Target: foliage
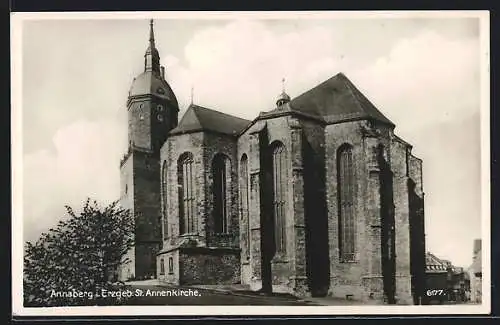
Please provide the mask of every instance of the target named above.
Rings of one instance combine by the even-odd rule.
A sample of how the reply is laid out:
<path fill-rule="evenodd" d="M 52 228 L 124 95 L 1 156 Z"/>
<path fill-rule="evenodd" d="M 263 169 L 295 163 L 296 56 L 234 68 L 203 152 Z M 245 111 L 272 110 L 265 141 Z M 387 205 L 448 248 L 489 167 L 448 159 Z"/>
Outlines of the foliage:
<path fill-rule="evenodd" d="M 118 298 L 105 299 L 100 294 L 103 289 L 115 291 L 120 291 L 124 284 L 115 280 L 117 268 L 121 264 L 129 261 L 124 257 L 133 244 L 134 219 L 129 211 L 118 207 L 117 201 L 102 209 L 98 206 L 96 201 L 91 202 L 88 198 L 81 212 L 77 214 L 71 207 L 65 206 L 69 217 L 44 234 L 34 243 L 27 242 L 25 247 L 24 266 L 24 303 L 26 307 L 37 306 L 61 306 L 115 304 L 120 302 Z M 78 294 L 82 297 L 73 297 Z"/>

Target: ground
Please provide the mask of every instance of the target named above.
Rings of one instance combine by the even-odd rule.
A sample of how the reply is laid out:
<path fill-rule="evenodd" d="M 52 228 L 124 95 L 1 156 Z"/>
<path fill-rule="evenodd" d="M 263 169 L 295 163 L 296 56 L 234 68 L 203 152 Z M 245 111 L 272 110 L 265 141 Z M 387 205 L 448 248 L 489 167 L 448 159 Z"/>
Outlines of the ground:
<path fill-rule="evenodd" d="M 198 289 L 200 296 L 191 296 L 175 297 L 171 296 L 157 297 L 150 296 L 134 297 L 125 304 L 130 305 L 309 305 L 309 303 L 301 302 L 295 299 L 285 298 L 267 297 L 256 295 L 239 295 L 232 293 L 226 293 L 203 289 Z M 179 288 L 170 288 L 147 285 L 139 286 L 135 284 L 134 289 L 142 289 L 145 293 L 148 289 L 153 292 L 157 292 L 162 290 L 171 289 L 175 290 Z"/>
<path fill-rule="evenodd" d="M 309 298 L 303 299 L 287 294 L 263 294 L 237 288 L 199 286 L 179 287 L 162 285 L 153 280 L 149 281 L 145 281 L 131 282 L 127 283 L 127 288 L 133 292 L 135 295 L 126 302 L 127 305 L 255 305 L 292 306 L 347 305 L 358 305 L 363 303 L 353 301 L 348 301 L 343 299 L 327 298 Z M 173 296 L 175 292 L 187 292 L 191 290 L 189 296 Z M 194 296 L 195 290 L 198 295 Z"/>
<path fill-rule="evenodd" d="M 288 294 L 272 293 L 274 294 L 265 294 L 251 291 L 239 285 L 227 286 L 187 286 L 183 287 L 169 286 L 159 283 L 155 280 L 127 282 L 127 289 L 134 293 L 133 297 L 126 301 L 125 305 L 261 305 L 284 306 L 340 306 L 378 304 L 375 301 L 371 303 L 352 300 L 348 300 L 330 297 L 314 298 L 306 298 L 302 299 Z M 456 304 L 456 302 L 444 302 L 444 304 Z M 184 296 L 179 292 L 184 292 Z"/>

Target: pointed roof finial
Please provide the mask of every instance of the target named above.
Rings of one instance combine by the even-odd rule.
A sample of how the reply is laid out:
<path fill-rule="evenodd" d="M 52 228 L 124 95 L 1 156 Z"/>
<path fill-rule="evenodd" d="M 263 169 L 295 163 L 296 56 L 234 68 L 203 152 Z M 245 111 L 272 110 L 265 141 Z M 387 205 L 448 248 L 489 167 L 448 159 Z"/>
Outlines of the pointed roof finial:
<path fill-rule="evenodd" d="M 277 107 L 280 107 L 289 102 L 291 98 L 290 97 L 286 92 L 285 89 L 285 79 L 283 76 L 282 81 L 282 92 L 278 97 L 277 101 L 276 102 Z"/>
<path fill-rule="evenodd" d="M 156 73 L 157 75 L 161 75 L 160 60 L 160 59 L 158 51 L 155 46 L 154 30 L 153 25 L 153 19 L 150 19 L 150 26 L 149 45 L 146 51 L 145 56 L 146 60 L 145 61 L 145 71 L 152 71 Z"/>
<path fill-rule="evenodd" d="M 191 89 L 191 105 L 193 105 L 194 99 L 194 86 L 192 86 Z"/>
<path fill-rule="evenodd" d="M 154 30 L 153 23 L 154 25 L 153 19 L 150 19 L 150 35 L 149 40 L 151 48 L 153 48 L 155 47 Z"/>

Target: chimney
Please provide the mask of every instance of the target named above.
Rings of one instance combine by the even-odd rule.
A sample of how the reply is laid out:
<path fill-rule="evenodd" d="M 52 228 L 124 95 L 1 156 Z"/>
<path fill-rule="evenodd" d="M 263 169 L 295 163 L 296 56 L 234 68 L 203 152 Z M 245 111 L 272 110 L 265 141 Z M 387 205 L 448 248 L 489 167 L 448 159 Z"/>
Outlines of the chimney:
<path fill-rule="evenodd" d="M 473 254 L 476 255 L 481 249 L 481 239 L 475 239 L 474 242 L 473 250 Z"/>
<path fill-rule="evenodd" d="M 161 75 L 162 79 L 165 79 L 165 67 L 163 66 L 161 66 Z"/>

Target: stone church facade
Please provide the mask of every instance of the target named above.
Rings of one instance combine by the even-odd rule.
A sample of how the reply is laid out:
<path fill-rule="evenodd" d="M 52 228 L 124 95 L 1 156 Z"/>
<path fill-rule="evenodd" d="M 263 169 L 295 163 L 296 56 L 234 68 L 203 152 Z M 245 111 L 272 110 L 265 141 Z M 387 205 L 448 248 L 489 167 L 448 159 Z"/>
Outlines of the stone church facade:
<path fill-rule="evenodd" d="M 244 284 L 255 290 L 288 292 L 300 296 L 323 295 L 364 300 L 375 299 L 389 303 L 414 304 L 422 297 L 425 285 L 424 197 L 422 179 L 422 161 L 412 154 L 412 146 L 395 135 L 393 125 L 341 72 L 292 100 L 284 91 L 278 98 L 275 108 L 263 112 L 250 121 L 192 104 L 179 121 L 177 100 L 166 80 L 154 39 L 153 26 L 151 21 L 149 46 L 145 55 L 144 72 L 134 79 L 127 99 L 129 149 L 121 162 L 121 204 L 136 215 L 135 247 L 127 255 L 131 261 L 120 268 L 120 279 L 154 277 L 164 282 L 177 285 L 204 284 Z"/>

